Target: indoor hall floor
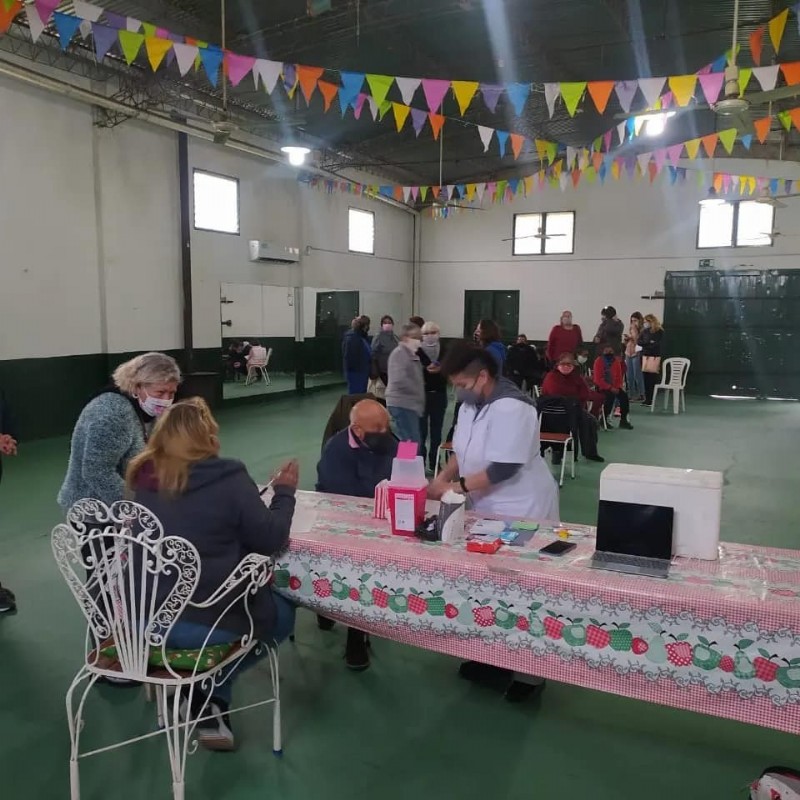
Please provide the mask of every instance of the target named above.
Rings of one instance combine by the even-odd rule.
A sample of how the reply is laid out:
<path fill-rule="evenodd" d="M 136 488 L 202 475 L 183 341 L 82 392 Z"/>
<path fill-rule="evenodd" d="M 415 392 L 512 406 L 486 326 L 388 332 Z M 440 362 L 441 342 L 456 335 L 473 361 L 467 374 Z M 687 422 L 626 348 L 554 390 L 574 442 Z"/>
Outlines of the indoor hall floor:
<path fill-rule="evenodd" d="M 746 797 L 745 784 L 769 764 L 800 765 L 796 737 L 550 682 L 539 702 L 511 706 L 494 693 L 459 680 L 454 659 L 374 639 L 372 668 L 364 673 L 348 673 L 342 660 L 344 630 L 320 633 L 310 612 L 299 612 L 296 642 L 282 646 L 284 758 L 271 756 L 268 711 L 247 712 L 233 719 L 241 749 L 233 755 L 199 752 L 188 759 L 187 799 L 261 800 L 455 798 L 468 800 L 564 797 L 597 800 L 725 800 Z M 54 800 L 68 797 L 68 743 L 63 695 L 82 657 L 83 620 L 54 564 L 48 534 L 59 518 L 54 499 L 66 462 L 68 441 L 61 438 L 24 444 L 17 460 L 7 459 L 0 495 L 0 579 L 17 593 L 20 612 L 0 620 L 0 791 L 3 798 Z M 686 416 L 633 410 L 634 431 L 600 432 L 600 452 L 607 460 L 723 470 L 726 478 L 723 506 L 723 540 L 800 548 L 797 529 L 797 444 L 800 440 L 800 404 L 717 401 L 688 397 Z M 243 458 L 255 479 L 265 481 L 278 462 L 295 454 L 301 461 L 303 488 L 312 488 L 321 434 L 338 392 L 322 392 L 302 399 L 290 398 L 220 412 L 224 454 Z M 83 799 L 156 800 L 171 797 L 166 745 L 158 738 L 82 762 Z M 138 690 L 99 689 L 88 702 L 85 744 L 91 746 L 153 728 L 153 711 Z M 578 461 L 578 479 L 567 482 L 560 497 L 563 520 L 593 522 L 602 465 Z M 255 701 L 265 674 L 260 666 L 239 682 L 240 697 Z"/>

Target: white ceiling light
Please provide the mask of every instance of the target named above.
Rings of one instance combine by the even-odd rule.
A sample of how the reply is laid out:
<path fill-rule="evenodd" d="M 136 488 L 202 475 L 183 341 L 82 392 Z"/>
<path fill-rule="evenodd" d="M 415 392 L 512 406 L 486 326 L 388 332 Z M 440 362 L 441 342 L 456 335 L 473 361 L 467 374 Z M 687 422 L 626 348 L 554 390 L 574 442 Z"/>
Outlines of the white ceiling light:
<path fill-rule="evenodd" d="M 723 205 L 727 202 L 724 198 L 719 196 L 716 189 L 712 185 L 709 189 L 707 197 L 699 201 L 700 206 L 714 206 Z"/>
<path fill-rule="evenodd" d="M 658 136 L 664 133 L 668 119 L 675 116 L 675 111 L 666 111 L 664 112 L 656 112 L 635 116 L 635 122 L 637 133 L 644 125 L 645 133 L 649 136 Z"/>
<path fill-rule="evenodd" d="M 306 157 L 311 151 L 309 147 L 301 146 L 288 145 L 281 147 L 281 151 L 287 155 L 289 163 L 293 166 L 302 166 L 305 162 Z"/>

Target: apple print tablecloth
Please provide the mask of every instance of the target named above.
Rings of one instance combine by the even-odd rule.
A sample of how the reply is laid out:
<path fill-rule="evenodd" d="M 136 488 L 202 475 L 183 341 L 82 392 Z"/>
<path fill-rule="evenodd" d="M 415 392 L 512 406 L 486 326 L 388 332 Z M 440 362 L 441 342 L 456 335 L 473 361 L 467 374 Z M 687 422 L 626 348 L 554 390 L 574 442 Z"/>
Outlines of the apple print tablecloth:
<path fill-rule="evenodd" d="M 293 536 L 290 550 L 277 559 L 275 587 L 297 603 L 371 633 L 408 644 L 577 685 L 800 734 L 800 552 L 721 543 L 718 563 L 676 559 L 668 581 L 593 570 L 587 566 L 594 551 L 594 529 L 569 525 L 578 547 L 565 556 L 546 558 L 536 551 L 555 538 L 552 527 L 544 524 L 525 548 L 505 547 L 496 555 L 469 554 L 462 544 L 430 544 L 391 535 L 387 523 L 371 518 L 372 501 L 298 492 L 298 506 L 316 511 L 311 532 Z"/>

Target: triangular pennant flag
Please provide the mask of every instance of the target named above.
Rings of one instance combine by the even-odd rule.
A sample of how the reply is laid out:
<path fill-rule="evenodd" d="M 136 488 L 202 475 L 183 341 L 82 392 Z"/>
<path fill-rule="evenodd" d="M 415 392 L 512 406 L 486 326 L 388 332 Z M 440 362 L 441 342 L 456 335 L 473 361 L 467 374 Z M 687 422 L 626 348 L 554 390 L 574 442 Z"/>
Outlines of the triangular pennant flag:
<path fill-rule="evenodd" d="M 508 98 L 514 108 L 518 117 L 523 113 L 524 107 L 531 90 L 531 83 L 509 83 L 505 86 Z"/>
<path fill-rule="evenodd" d="M 657 77 L 653 78 L 639 78 L 639 87 L 646 101 L 648 109 L 653 108 L 658 100 L 660 95 L 664 88 L 666 78 L 662 77 Z"/>
<path fill-rule="evenodd" d="M 622 109 L 626 114 L 630 112 L 631 104 L 638 88 L 638 81 L 633 80 L 631 81 L 620 81 L 616 82 L 615 87 L 616 94 Z"/>
<path fill-rule="evenodd" d="M 530 195 L 534 192 L 535 188 L 534 180 L 534 176 L 526 176 L 523 180 L 524 188 L 524 192 L 526 196 Z"/>
<path fill-rule="evenodd" d="M 450 87 L 450 81 L 446 80 L 426 79 L 422 79 L 422 85 L 427 104 L 430 112 L 436 112 L 441 108 L 443 100 Z M 439 136 L 437 131 L 436 136 Z"/>
<path fill-rule="evenodd" d="M 87 20 L 91 22 L 97 22 L 105 9 L 83 0 L 73 0 L 73 4 L 75 15 L 82 20 Z"/>
<path fill-rule="evenodd" d="M 381 122 L 388 112 L 392 110 L 392 105 L 391 101 L 385 100 L 384 102 L 378 105 L 378 115 Z M 375 102 L 373 98 L 371 102 Z"/>
<path fill-rule="evenodd" d="M 474 199 L 476 191 L 476 184 L 471 183 L 466 185 L 465 190 L 466 188 L 466 199 L 471 203 Z"/>
<path fill-rule="evenodd" d="M 551 166 L 555 159 L 557 152 L 558 144 L 555 142 L 548 141 L 545 143 L 546 147 L 546 153 L 548 162 Z"/>
<path fill-rule="evenodd" d="M 668 153 L 666 149 L 662 148 L 657 150 L 653 153 L 653 157 L 655 165 L 656 165 L 657 173 L 661 171 L 666 161 Z"/>
<path fill-rule="evenodd" d="M 677 167 L 683 151 L 684 145 L 683 143 L 679 143 L 672 146 L 668 147 L 666 151 L 669 159 L 673 166 Z"/>
<path fill-rule="evenodd" d="M 13 0 L 10 7 L 0 3 L 0 34 L 4 34 L 9 28 L 15 18 L 22 9 L 22 4 L 21 0 Z"/>
<path fill-rule="evenodd" d="M 608 152 L 611 148 L 612 139 L 613 135 L 613 130 L 608 130 L 603 137 L 603 146 L 605 151 Z"/>
<path fill-rule="evenodd" d="M 636 160 L 638 164 L 640 170 L 643 175 L 646 174 L 647 166 L 650 161 L 652 157 L 652 153 L 643 153 L 636 156 Z"/>
<path fill-rule="evenodd" d="M 562 173 L 559 177 L 559 187 L 563 193 L 569 184 L 570 179 L 570 175 L 567 173 Z"/>
<path fill-rule="evenodd" d="M 220 68 L 223 58 L 223 53 L 220 48 L 213 46 L 204 47 L 199 49 L 199 56 L 208 78 L 212 85 L 216 87 L 218 82 Z"/>
<path fill-rule="evenodd" d="M 294 64 L 285 62 L 282 67 L 282 83 L 289 99 L 293 99 L 298 83 L 297 66 Z"/>
<path fill-rule="evenodd" d="M 391 103 L 394 114 L 397 132 L 400 132 L 403 128 L 411 110 L 409 106 L 394 102 Z"/>
<path fill-rule="evenodd" d="M 500 158 L 504 157 L 506 153 L 506 147 L 509 136 L 509 132 L 500 130 L 496 130 L 497 137 L 499 146 Z"/>
<path fill-rule="evenodd" d="M 775 178 L 769 181 L 769 190 L 771 194 L 776 194 L 778 191 L 779 179 Z"/>
<path fill-rule="evenodd" d="M 577 148 L 567 145 L 566 148 L 566 165 L 568 169 L 571 169 L 574 163 L 577 156 Z"/>
<path fill-rule="evenodd" d="M 512 151 L 515 160 L 518 159 L 524 145 L 525 141 L 525 137 L 519 134 L 511 133 L 510 135 L 510 139 Z"/>
<path fill-rule="evenodd" d="M 411 198 L 416 202 L 419 197 L 420 191 L 420 187 L 418 186 L 412 186 L 411 189 Z"/>
<path fill-rule="evenodd" d="M 97 61 L 102 61 L 114 43 L 118 41 L 118 34 L 117 30 L 96 23 L 92 23 L 92 33 L 94 41 L 94 48 Z"/>
<path fill-rule="evenodd" d="M 752 74 L 752 68 L 739 68 L 739 74 L 738 87 L 740 96 L 743 95 L 751 78 Z"/>
<path fill-rule="evenodd" d="M 704 150 L 709 158 L 713 158 L 719 137 L 717 133 L 712 133 L 700 138 L 704 149 Z"/>
<path fill-rule="evenodd" d="M 479 204 L 482 204 L 486 188 L 486 183 L 477 183 L 476 186 L 476 194 Z"/>
<path fill-rule="evenodd" d="M 678 169 L 673 166 L 669 166 L 668 168 L 670 179 L 670 185 L 674 185 L 677 180 L 678 176 Z"/>
<path fill-rule="evenodd" d="M 32 4 L 25 6 L 25 14 L 27 19 L 30 35 L 33 42 L 36 43 L 46 28 L 46 22 L 42 20 L 40 15 L 35 5 Z"/>
<path fill-rule="evenodd" d="M 582 174 L 580 170 L 573 170 L 571 174 L 572 183 L 574 188 L 578 188 L 577 187 L 581 178 L 581 174 Z"/>
<path fill-rule="evenodd" d="M 701 138 L 696 138 L 685 142 L 685 146 L 687 155 L 690 160 L 694 160 L 697 156 L 701 142 Z"/>
<path fill-rule="evenodd" d="M 438 141 L 439 134 L 445 121 L 445 117 L 439 114 L 435 113 L 430 113 L 429 118 L 433 133 L 434 139 Z"/>
<path fill-rule="evenodd" d="M 106 26 L 118 30 L 125 30 L 127 26 L 127 17 L 110 11 L 106 9 L 104 10 L 105 18 L 105 22 Z"/>
<path fill-rule="evenodd" d="M 440 186 L 432 186 L 431 189 L 432 195 L 433 193 L 434 198 L 438 199 L 440 196 L 442 187 Z"/>
<path fill-rule="evenodd" d="M 139 20 L 131 17 L 127 17 L 126 22 L 126 29 L 132 32 L 139 32 L 142 27 L 142 22 Z"/>
<path fill-rule="evenodd" d="M 55 12 L 53 16 L 55 25 L 59 38 L 59 42 L 62 50 L 66 50 L 78 28 L 81 22 L 78 17 L 58 12 Z"/>
<path fill-rule="evenodd" d="M 670 91 L 668 91 L 662 95 L 660 99 L 660 105 L 662 110 L 666 110 L 671 107 L 674 99 L 673 93 Z"/>
<path fill-rule="evenodd" d="M 763 144 L 770 129 L 771 123 L 771 117 L 769 116 L 753 121 L 753 125 L 759 142 Z"/>
<path fill-rule="evenodd" d="M 411 195 L 411 188 L 413 187 L 407 186 L 403 186 L 402 189 L 403 197 L 403 201 L 407 204 L 409 203 Z"/>
<path fill-rule="evenodd" d="M 727 153 L 730 155 L 732 151 L 737 135 L 737 131 L 734 127 L 726 130 L 719 132 L 719 140 L 723 145 Z"/>
<path fill-rule="evenodd" d="M 768 24 L 769 34 L 775 53 L 778 53 L 783 36 L 788 16 L 789 9 L 786 8 L 776 16 L 769 20 Z"/>
<path fill-rule="evenodd" d="M 282 70 L 282 65 L 280 62 L 264 59 L 257 59 L 253 68 L 253 72 L 256 84 L 257 89 L 259 76 L 264 85 L 264 88 L 267 93 L 271 94 L 274 90 Z M 345 107 L 343 104 L 343 112 Z"/>
<path fill-rule="evenodd" d="M 479 87 L 479 83 L 470 81 L 452 81 L 452 87 L 454 95 L 458 104 L 461 117 L 465 114 L 471 102 Z"/>
<path fill-rule="evenodd" d="M 364 73 L 340 72 L 340 76 L 342 83 L 339 93 L 339 101 L 343 115 L 348 106 L 353 106 L 354 108 L 362 89 L 365 77 Z"/>
<path fill-rule="evenodd" d="M 377 109 L 374 105 L 374 99 L 362 93 L 359 93 L 353 105 L 354 115 L 355 119 L 360 119 L 365 103 L 369 106 L 373 121 L 376 117 Z M 343 105 L 341 99 L 341 89 L 340 91 L 340 104 L 343 117 L 348 106 Z M 370 103 L 366 103 L 368 99 Z"/>
<path fill-rule="evenodd" d="M 787 111 L 778 112 L 777 116 L 779 120 L 787 132 L 791 129 L 791 118 Z"/>
<path fill-rule="evenodd" d="M 503 91 L 503 87 L 501 86 L 489 84 L 481 84 L 480 89 L 484 102 L 489 110 L 493 113 L 495 113 L 499 98 Z"/>
<path fill-rule="evenodd" d="M 596 181 L 597 173 L 593 166 L 589 166 L 584 172 L 584 176 L 587 182 L 592 184 Z"/>
<path fill-rule="evenodd" d="M 46 25 L 48 24 L 51 17 L 56 8 L 59 4 L 60 0 L 34 0 L 34 4 L 37 11 L 42 22 Z"/>
<path fill-rule="evenodd" d="M 255 57 L 226 52 L 225 59 L 226 74 L 232 86 L 238 86 L 245 76 L 253 70 L 256 61 Z M 318 73 L 322 74 L 321 68 Z M 307 68 L 312 70 L 315 68 Z"/>
<path fill-rule="evenodd" d="M 180 75 L 185 76 L 192 67 L 198 55 L 199 49 L 197 46 L 177 42 L 173 44 L 173 50 Z"/>
<path fill-rule="evenodd" d="M 651 184 L 652 184 L 659 173 L 660 170 L 658 166 L 655 162 L 651 162 L 648 166 L 649 179 Z"/>
<path fill-rule="evenodd" d="M 139 23 L 143 29 L 145 37 L 152 37 L 156 36 L 156 27 L 154 24 L 146 22 Z M 126 25 L 130 20 L 130 18 L 127 18 Z M 128 30 L 131 30 L 130 26 L 128 25 Z M 134 30 L 138 32 L 138 27 Z"/>
<path fill-rule="evenodd" d="M 395 81 L 400 91 L 403 102 L 407 105 L 411 105 L 415 91 L 420 87 L 421 80 L 417 78 L 397 77 Z"/>
<path fill-rule="evenodd" d="M 749 37 L 749 44 L 753 60 L 756 66 L 760 65 L 763 47 L 763 39 L 765 31 L 765 26 L 762 25 L 751 33 Z"/>
<path fill-rule="evenodd" d="M 697 79 L 697 75 L 691 74 L 690 75 L 672 76 L 668 78 L 669 87 L 674 96 L 678 106 L 683 107 L 687 105 L 690 99 L 692 99 Z"/>
<path fill-rule="evenodd" d="M 126 30 L 119 30 L 118 35 L 123 54 L 128 65 L 129 65 L 135 60 L 144 41 L 144 35 L 140 33 L 136 33 Z"/>
<path fill-rule="evenodd" d="M 603 154 L 599 152 L 594 152 L 592 155 L 592 162 L 595 169 L 598 171 L 603 162 Z"/>
<path fill-rule="evenodd" d="M 421 109 L 412 108 L 411 110 L 412 126 L 417 137 L 418 137 L 428 117 L 428 113 Z"/>
<path fill-rule="evenodd" d="M 605 112 L 607 104 L 611 94 L 614 89 L 614 81 L 592 81 L 587 83 L 587 90 L 595 106 L 598 113 L 602 114 Z"/>
<path fill-rule="evenodd" d="M 800 82 L 800 62 L 790 62 L 779 65 L 787 85 L 794 85 Z"/>
<path fill-rule="evenodd" d="M 579 162 L 579 167 L 582 171 L 587 168 L 589 164 L 589 152 L 586 148 L 582 148 L 580 153 Z M 544 142 L 545 148 L 545 152 L 547 143 Z"/>
<path fill-rule="evenodd" d="M 329 111 L 333 99 L 338 95 L 339 87 L 335 84 L 325 81 L 319 80 L 317 85 L 323 97 L 324 107 L 325 112 Z"/>
<path fill-rule="evenodd" d="M 752 142 L 753 136 L 752 134 L 748 134 L 741 136 L 741 142 L 746 149 L 750 150 Z"/>
<path fill-rule="evenodd" d="M 709 105 L 713 105 L 717 100 L 721 91 L 724 81 L 724 73 L 716 73 L 712 72 L 705 74 L 699 75 L 698 79 L 706 101 Z"/>
<path fill-rule="evenodd" d="M 487 182 L 485 186 L 486 187 L 486 191 L 489 195 L 492 200 L 496 192 L 497 185 L 496 182 Z"/>
<path fill-rule="evenodd" d="M 614 159 L 612 163 L 611 172 L 612 172 L 612 176 L 615 180 L 619 179 L 620 175 L 620 159 Z"/>
<path fill-rule="evenodd" d="M 560 84 L 556 83 L 544 83 L 544 92 L 550 119 L 553 115 L 555 110 L 555 103 L 560 94 Z"/>
<path fill-rule="evenodd" d="M 625 135 L 627 124 L 625 120 L 617 125 L 617 131 L 619 139 L 619 144 L 624 143 L 625 139 Z"/>
<path fill-rule="evenodd" d="M 788 111 L 793 126 L 800 132 L 800 108 L 795 108 Z"/>
<path fill-rule="evenodd" d="M 494 129 L 484 126 L 479 125 L 478 128 L 479 135 L 483 144 L 484 148 L 484 152 L 487 152 L 494 134 Z"/>
<path fill-rule="evenodd" d="M 560 85 L 562 98 L 563 98 L 568 112 L 570 116 L 574 116 L 576 112 L 578 104 L 586 88 L 586 82 L 562 82 Z"/>
<path fill-rule="evenodd" d="M 366 74 L 366 80 L 372 96 L 380 108 L 386 100 L 387 95 L 394 81 L 392 76 L 373 74 Z"/>
<path fill-rule="evenodd" d="M 753 75 L 758 81 L 763 91 L 770 91 L 775 88 L 777 81 L 779 66 L 778 64 L 753 68 Z"/>
<path fill-rule="evenodd" d="M 538 157 L 541 164 L 545 161 L 547 154 L 547 141 L 539 139 L 535 139 L 534 142 Z"/>
<path fill-rule="evenodd" d="M 149 37 L 145 39 L 145 47 L 148 59 L 152 70 L 155 72 L 162 62 L 167 52 L 174 46 L 170 40 L 157 37 Z"/>

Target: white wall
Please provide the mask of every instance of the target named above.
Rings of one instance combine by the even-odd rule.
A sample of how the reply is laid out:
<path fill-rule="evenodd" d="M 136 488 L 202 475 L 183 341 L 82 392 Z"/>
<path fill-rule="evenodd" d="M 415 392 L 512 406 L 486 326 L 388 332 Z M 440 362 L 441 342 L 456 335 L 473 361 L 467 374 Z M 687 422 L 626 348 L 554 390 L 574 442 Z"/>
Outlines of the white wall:
<path fill-rule="evenodd" d="M 532 338 L 546 339 L 552 325 L 557 324 L 561 310 L 569 308 L 589 339 L 595 332 L 602 306 L 614 304 L 623 320 L 634 310 L 661 315 L 664 303 L 640 298 L 663 289 L 665 272 L 696 269 L 700 258 L 715 258 L 715 268 L 751 267 L 788 269 L 800 266 L 800 238 L 776 237 L 774 247 L 697 250 L 698 200 L 704 195 L 691 175 L 683 185 L 670 186 L 665 179 L 652 184 L 624 179 L 565 190 L 549 188 L 505 206 L 486 206 L 486 211 L 462 212 L 441 221 L 423 215 L 421 241 L 420 314 L 440 323 L 444 336 L 463 335 L 464 289 L 520 289 L 520 330 Z M 514 214 L 541 211 L 576 211 L 575 255 L 561 256 L 513 257 L 510 240 Z M 800 224 L 800 202 L 787 200 L 788 208 L 776 210 L 776 229 L 792 234 Z"/>

